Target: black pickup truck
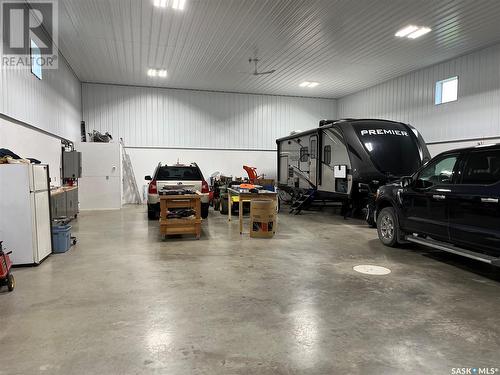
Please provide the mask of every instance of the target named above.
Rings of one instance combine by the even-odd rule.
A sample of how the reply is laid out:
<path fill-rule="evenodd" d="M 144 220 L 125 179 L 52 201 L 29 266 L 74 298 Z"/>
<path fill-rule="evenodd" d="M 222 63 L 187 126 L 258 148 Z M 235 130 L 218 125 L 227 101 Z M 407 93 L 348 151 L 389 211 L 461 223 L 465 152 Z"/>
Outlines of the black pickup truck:
<path fill-rule="evenodd" d="M 448 151 L 435 157 L 410 177 L 405 177 L 397 182 L 379 188 L 376 200 L 376 215 L 378 235 L 383 244 L 393 247 L 406 242 L 412 242 L 457 254 L 500 267 L 500 144 Z"/>

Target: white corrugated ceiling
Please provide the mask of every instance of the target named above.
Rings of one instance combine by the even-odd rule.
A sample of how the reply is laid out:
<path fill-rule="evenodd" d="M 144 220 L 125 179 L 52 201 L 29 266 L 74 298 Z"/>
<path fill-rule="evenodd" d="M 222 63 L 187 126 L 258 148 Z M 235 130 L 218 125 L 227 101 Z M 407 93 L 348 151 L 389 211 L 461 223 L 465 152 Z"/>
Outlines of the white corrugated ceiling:
<path fill-rule="evenodd" d="M 214 0 L 186 0 L 185 11 L 155 8 L 152 0 L 60 0 L 60 19 L 59 42 L 61 50 L 82 81 L 165 87 L 338 98 L 414 70 L 455 57 L 500 41 L 500 1 L 496 0 Z M 434 29 L 430 34 L 415 40 L 395 38 L 394 33 L 407 24 L 425 25 Z M 253 70 L 246 60 L 257 55 L 261 60 L 261 70 L 278 69 L 273 75 L 257 77 L 240 73 Z M 145 73 L 149 67 L 168 69 L 168 79 L 151 78 Z M 319 86 L 309 90 L 297 86 L 304 80 L 320 82 Z"/>

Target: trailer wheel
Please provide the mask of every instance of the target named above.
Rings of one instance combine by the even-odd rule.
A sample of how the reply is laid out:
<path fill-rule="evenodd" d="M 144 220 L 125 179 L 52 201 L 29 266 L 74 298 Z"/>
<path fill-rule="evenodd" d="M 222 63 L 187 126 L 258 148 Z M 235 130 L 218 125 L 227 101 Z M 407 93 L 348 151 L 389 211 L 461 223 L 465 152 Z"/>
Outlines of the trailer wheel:
<path fill-rule="evenodd" d="M 15 279 L 12 273 L 8 274 L 7 285 L 9 292 L 12 292 L 14 290 L 15 286 Z"/>

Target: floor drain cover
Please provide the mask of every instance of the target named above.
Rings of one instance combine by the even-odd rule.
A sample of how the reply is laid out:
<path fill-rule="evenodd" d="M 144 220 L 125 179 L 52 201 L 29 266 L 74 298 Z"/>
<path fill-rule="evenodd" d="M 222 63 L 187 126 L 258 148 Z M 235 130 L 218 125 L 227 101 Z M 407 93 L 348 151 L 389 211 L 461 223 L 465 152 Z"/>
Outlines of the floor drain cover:
<path fill-rule="evenodd" d="M 392 272 L 391 271 L 391 270 L 387 268 L 379 266 L 371 265 L 357 265 L 359 266 L 354 266 L 353 269 L 357 272 L 364 274 L 373 275 L 386 275 Z"/>

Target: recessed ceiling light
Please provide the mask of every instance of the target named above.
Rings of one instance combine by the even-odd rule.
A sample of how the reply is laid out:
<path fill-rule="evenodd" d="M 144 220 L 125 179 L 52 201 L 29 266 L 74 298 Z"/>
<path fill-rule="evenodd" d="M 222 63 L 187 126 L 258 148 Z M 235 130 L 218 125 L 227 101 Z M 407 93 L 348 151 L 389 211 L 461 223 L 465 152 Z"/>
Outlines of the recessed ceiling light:
<path fill-rule="evenodd" d="M 306 87 L 311 88 L 315 87 L 319 85 L 319 84 L 320 83 L 316 82 L 305 81 L 299 84 L 300 87 Z"/>
<path fill-rule="evenodd" d="M 417 30 L 418 30 L 418 27 L 413 25 L 409 25 L 400 30 L 394 35 L 397 37 L 405 37 Z"/>
<path fill-rule="evenodd" d="M 178 10 L 184 10 L 186 2 L 186 0 L 153 0 L 153 5 L 156 7 L 161 8 L 165 8 L 168 6 L 167 5 L 172 7 L 173 9 Z"/>
<path fill-rule="evenodd" d="M 427 27 L 421 26 L 409 25 L 399 30 L 395 35 L 396 37 L 400 37 L 402 38 L 406 37 L 410 39 L 415 39 L 428 33 L 432 30 L 431 29 Z"/>
<path fill-rule="evenodd" d="M 167 76 L 167 70 L 163 69 L 157 69 L 151 68 L 147 70 L 147 75 L 151 77 L 155 77 L 166 78 Z"/>
<path fill-rule="evenodd" d="M 172 7 L 173 9 L 180 10 L 184 10 L 186 0 L 173 0 Z"/>
<path fill-rule="evenodd" d="M 166 8 L 167 4 L 167 0 L 154 0 L 153 4 L 154 4 L 155 7 Z"/>
<path fill-rule="evenodd" d="M 432 30 L 431 29 L 427 27 L 421 27 L 421 28 L 414 32 L 409 35 L 408 34 L 408 38 L 413 39 L 415 39 L 428 33 Z"/>

